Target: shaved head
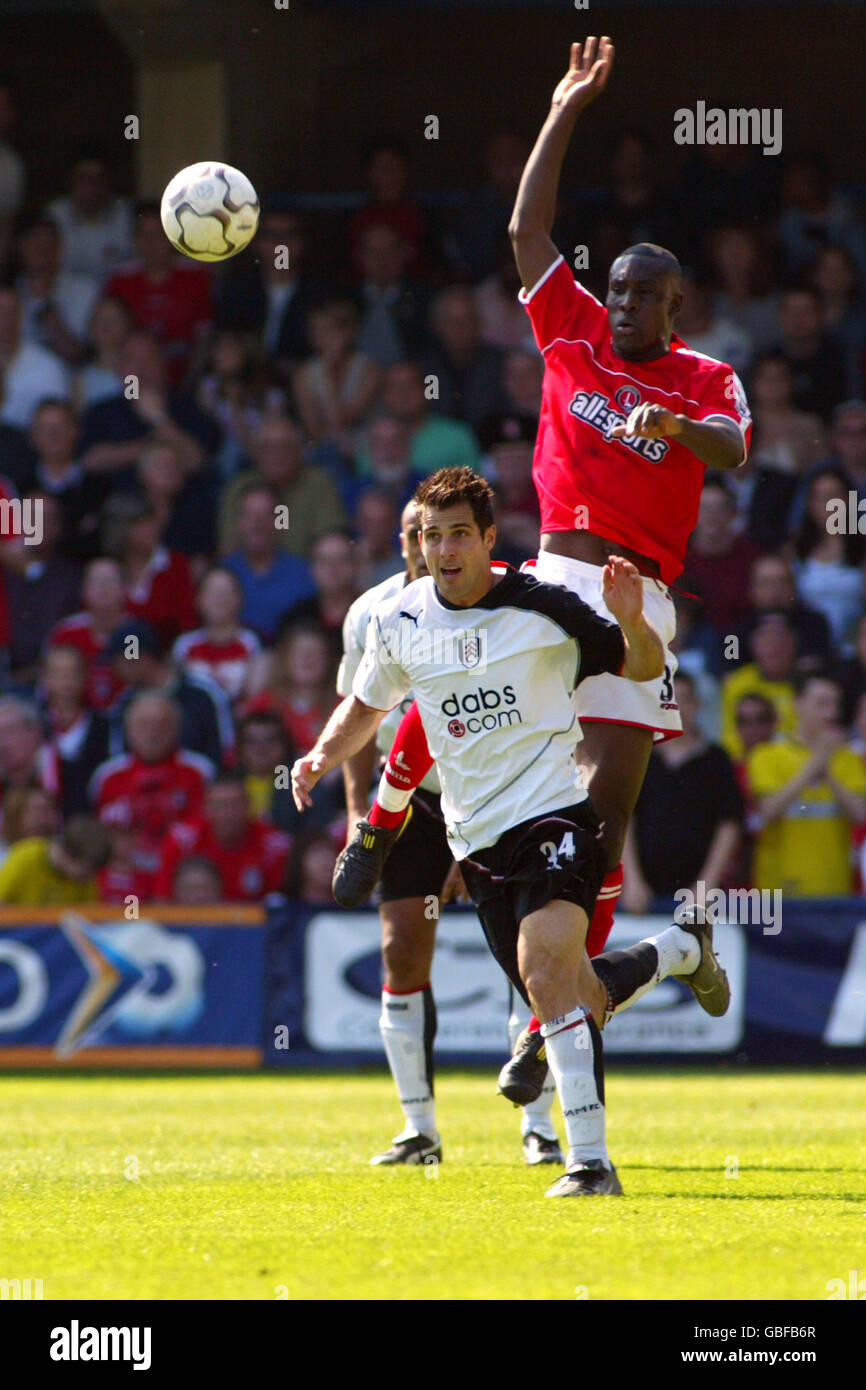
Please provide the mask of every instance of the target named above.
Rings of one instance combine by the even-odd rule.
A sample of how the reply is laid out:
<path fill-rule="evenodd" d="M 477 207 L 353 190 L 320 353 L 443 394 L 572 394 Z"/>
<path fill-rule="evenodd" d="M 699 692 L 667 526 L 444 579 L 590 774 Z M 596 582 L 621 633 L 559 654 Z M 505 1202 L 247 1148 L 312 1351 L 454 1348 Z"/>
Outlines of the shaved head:
<path fill-rule="evenodd" d="M 618 256 L 613 264 L 632 256 L 655 262 L 659 272 L 665 271 L 673 278 L 673 288 L 679 290 L 681 286 L 682 271 L 680 263 L 675 255 L 667 249 L 652 243 L 639 243 L 629 247 Z"/>

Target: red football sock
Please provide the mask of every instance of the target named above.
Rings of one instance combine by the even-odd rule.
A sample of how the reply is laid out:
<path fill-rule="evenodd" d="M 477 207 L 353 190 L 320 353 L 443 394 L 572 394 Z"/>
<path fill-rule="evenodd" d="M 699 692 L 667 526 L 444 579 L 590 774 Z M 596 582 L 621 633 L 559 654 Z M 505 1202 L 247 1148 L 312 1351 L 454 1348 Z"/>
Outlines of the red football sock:
<path fill-rule="evenodd" d="M 623 867 L 621 862 L 617 868 L 605 876 L 595 904 L 588 930 L 586 948 L 590 958 L 599 954 L 604 948 L 613 926 L 615 909 L 622 890 L 623 876 Z M 540 1026 L 537 1017 L 533 1015 L 528 1025 L 529 1032 L 539 1031 Z"/>
<path fill-rule="evenodd" d="M 402 824 L 412 793 L 430 769 L 433 763 L 417 704 L 413 701 L 400 723 L 380 783 L 379 790 L 368 817 L 370 824 L 393 830 Z"/>

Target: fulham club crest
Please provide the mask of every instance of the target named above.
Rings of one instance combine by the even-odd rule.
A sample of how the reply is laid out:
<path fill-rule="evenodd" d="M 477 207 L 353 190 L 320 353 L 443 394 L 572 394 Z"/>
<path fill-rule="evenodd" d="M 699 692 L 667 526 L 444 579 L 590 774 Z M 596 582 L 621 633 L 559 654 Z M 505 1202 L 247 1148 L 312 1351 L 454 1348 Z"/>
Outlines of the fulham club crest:
<path fill-rule="evenodd" d="M 486 645 L 487 633 L 483 630 L 479 631 L 471 629 L 460 635 L 457 644 L 458 655 L 461 665 L 468 670 L 478 669 L 482 665 L 486 666 Z"/>

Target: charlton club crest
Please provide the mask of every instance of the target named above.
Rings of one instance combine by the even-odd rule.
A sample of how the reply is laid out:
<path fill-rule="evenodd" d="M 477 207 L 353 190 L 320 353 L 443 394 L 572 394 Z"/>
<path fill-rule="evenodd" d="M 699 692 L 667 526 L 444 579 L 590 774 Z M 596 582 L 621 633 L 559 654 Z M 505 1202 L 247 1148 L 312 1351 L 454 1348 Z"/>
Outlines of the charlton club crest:
<path fill-rule="evenodd" d="M 640 403 L 641 399 L 640 392 L 634 387 L 630 385 L 625 385 L 618 389 L 615 396 L 616 403 L 624 413 L 628 416 L 631 412 Z"/>
<path fill-rule="evenodd" d="M 473 630 L 469 630 L 458 638 L 458 656 L 462 666 L 468 670 L 476 669 L 485 661 L 486 651 L 486 632 Z"/>

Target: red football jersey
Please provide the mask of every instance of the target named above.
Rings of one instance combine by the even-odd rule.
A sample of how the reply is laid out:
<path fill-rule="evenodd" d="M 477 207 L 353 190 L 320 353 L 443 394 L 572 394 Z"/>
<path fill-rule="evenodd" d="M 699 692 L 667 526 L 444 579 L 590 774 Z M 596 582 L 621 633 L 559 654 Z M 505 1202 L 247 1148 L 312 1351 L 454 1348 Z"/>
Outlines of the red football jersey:
<path fill-rule="evenodd" d="M 705 465 L 675 437 L 654 439 L 610 439 L 610 429 L 624 423 L 634 407 L 648 401 L 699 422 L 720 417 L 735 421 L 744 436 L 744 462 L 751 433 L 751 417 L 742 385 L 731 367 L 690 349 L 674 334 L 669 352 L 649 362 L 630 362 L 615 353 L 606 309 L 576 281 L 561 256 L 530 291 L 520 290 L 519 298 L 529 313 L 535 339 L 545 358 L 542 407 L 533 463 L 533 477 L 539 497 L 542 533 L 583 528 L 657 560 L 663 580 L 670 584 L 682 570 L 687 543 L 697 519 Z"/>
<path fill-rule="evenodd" d="M 214 680 L 224 689 L 231 700 L 237 699 L 243 692 L 252 659 L 262 649 L 258 637 L 247 629 L 241 628 L 230 641 L 218 643 L 210 638 L 206 629 L 202 628 L 181 635 L 175 642 L 172 653 L 176 663 L 190 674 L 206 676 Z"/>
<path fill-rule="evenodd" d="M 283 890 L 291 841 L 287 835 L 263 819 L 250 819 L 246 836 L 240 845 L 230 848 L 217 839 L 208 821 L 203 817 L 173 827 L 163 842 L 160 867 L 154 890 L 158 900 L 172 900 L 175 871 L 183 860 L 193 856 L 204 856 L 217 865 L 220 871 L 223 897 L 226 901 L 245 902 L 259 902 L 267 894 Z"/>
<path fill-rule="evenodd" d="M 71 645 L 77 647 L 84 655 L 87 661 L 88 675 L 87 699 L 91 707 L 101 710 L 108 709 L 126 686 L 116 676 L 107 653 L 107 643 L 94 631 L 92 616 L 85 611 L 71 616 L 57 623 L 52 630 L 49 639 L 50 645 Z"/>

